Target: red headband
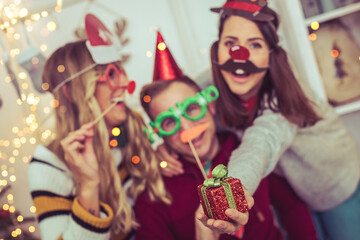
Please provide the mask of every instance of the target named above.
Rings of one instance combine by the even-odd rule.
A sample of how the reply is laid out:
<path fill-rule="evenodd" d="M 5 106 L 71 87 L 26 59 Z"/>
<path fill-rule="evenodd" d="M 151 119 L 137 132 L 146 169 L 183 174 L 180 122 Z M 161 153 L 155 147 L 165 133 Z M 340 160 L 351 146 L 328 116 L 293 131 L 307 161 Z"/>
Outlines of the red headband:
<path fill-rule="evenodd" d="M 211 10 L 211 11 L 227 15 L 235 15 L 243 17 L 253 21 L 259 21 L 261 22 L 272 21 L 274 18 L 273 14 L 269 13 L 266 13 L 262 10 L 267 6 L 267 2 L 265 0 L 261 1 L 251 0 L 228 0 L 222 7 L 214 8 L 209 9 Z"/>
<path fill-rule="evenodd" d="M 257 12 L 261 10 L 261 6 L 258 5 L 245 2 L 231 1 L 233 2 L 226 2 L 223 7 L 223 8 L 227 8 L 241 10 L 252 12 Z"/>

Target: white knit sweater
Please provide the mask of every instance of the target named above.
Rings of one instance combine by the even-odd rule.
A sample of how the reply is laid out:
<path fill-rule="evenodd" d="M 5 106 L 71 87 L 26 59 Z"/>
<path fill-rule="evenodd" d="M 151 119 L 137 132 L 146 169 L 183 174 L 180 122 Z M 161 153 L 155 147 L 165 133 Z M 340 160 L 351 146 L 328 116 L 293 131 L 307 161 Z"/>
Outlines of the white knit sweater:
<path fill-rule="evenodd" d="M 113 211 L 106 203 L 100 203 L 101 216 L 97 217 L 91 214 L 80 205 L 77 200 L 74 178 L 71 172 L 64 163 L 57 158 L 57 156 L 44 146 L 40 144 L 36 149 L 28 169 L 28 181 L 34 204 L 37 210 L 37 215 L 42 239 L 51 240 L 59 239 L 68 240 L 106 240 L 110 238 L 110 228 L 113 216 Z M 113 151 L 117 164 L 120 164 L 121 154 L 119 148 Z"/>

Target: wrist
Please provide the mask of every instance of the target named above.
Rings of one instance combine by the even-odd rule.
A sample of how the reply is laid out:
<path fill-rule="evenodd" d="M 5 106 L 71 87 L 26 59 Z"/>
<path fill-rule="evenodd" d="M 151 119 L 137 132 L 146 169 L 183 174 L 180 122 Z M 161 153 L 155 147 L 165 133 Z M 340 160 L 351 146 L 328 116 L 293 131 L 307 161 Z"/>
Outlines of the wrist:
<path fill-rule="evenodd" d="M 97 217 L 101 216 L 100 215 L 100 203 L 99 198 L 98 191 L 81 191 L 83 192 L 79 192 L 79 193 L 77 196 L 79 204 L 87 211 L 93 215 Z"/>
<path fill-rule="evenodd" d="M 78 202 L 81 207 L 86 211 L 90 213 L 92 215 L 96 217 L 100 217 L 100 205 L 98 201 L 92 202 L 88 202 L 87 200 L 83 199 L 79 196 L 78 197 Z"/>
<path fill-rule="evenodd" d="M 90 199 L 88 200 L 94 199 L 94 200 L 99 198 L 99 192 L 100 184 L 96 183 L 91 183 L 87 182 L 86 184 L 80 184 L 79 190 L 77 196 L 83 199 Z"/>

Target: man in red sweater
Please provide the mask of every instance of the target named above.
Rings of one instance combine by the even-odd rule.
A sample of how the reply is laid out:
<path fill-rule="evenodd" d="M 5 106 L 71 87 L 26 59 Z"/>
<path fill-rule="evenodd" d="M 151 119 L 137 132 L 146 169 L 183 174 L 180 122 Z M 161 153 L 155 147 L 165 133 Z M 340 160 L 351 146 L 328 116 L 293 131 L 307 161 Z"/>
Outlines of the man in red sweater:
<path fill-rule="evenodd" d="M 167 190 L 172 198 L 172 203 L 168 205 L 158 202 L 152 202 L 145 190 L 137 199 L 135 205 L 136 219 L 140 225 L 136 233 L 136 239 L 154 239 L 161 240 L 182 239 L 186 240 L 197 239 L 239 239 L 240 236 L 212 233 L 208 237 L 201 236 L 195 215 L 198 210 L 200 202 L 197 192 L 197 186 L 203 183 L 204 179 L 188 143 L 183 143 L 180 138 L 180 134 L 187 129 L 204 124 L 208 124 L 207 128 L 196 138 L 192 142 L 201 161 L 209 175 L 213 168 L 219 164 L 227 165 L 231 153 L 240 143 L 232 133 L 216 134 L 215 123 L 213 118 L 214 110 L 213 104 L 205 101 L 204 95 L 196 94 L 202 90 L 193 81 L 186 77 L 181 77 L 177 79 L 165 81 L 158 81 L 145 86 L 140 93 L 142 100 L 150 97 L 151 101 L 142 101 L 142 105 L 152 121 L 153 130 L 164 138 L 164 142 L 168 148 L 178 154 L 184 170 L 183 174 L 169 178 L 163 177 Z M 273 215 L 270 209 L 270 202 L 267 179 L 264 179 L 254 195 L 255 204 L 249 212 L 249 220 L 242 235 L 242 239 L 271 240 L 283 239 L 280 232 L 274 225 Z M 227 210 L 227 214 L 232 218 L 232 214 L 239 216 L 237 210 Z M 228 224 L 227 221 L 221 224 Z M 213 95 L 210 90 L 209 95 Z"/>

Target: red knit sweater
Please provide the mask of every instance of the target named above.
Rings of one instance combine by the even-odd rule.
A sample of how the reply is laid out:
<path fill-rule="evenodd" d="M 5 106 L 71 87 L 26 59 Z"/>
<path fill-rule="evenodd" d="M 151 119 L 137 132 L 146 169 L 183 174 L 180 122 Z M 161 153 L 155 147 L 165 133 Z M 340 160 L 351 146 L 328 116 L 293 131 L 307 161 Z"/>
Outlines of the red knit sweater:
<path fill-rule="evenodd" d="M 195 239 L 195 219 L 194 214 L 200 203 L 197 191 L 197 186 L 203 182 L 203 177 L 197 165 L 186 160 L 182 159 L 184 174 L 170 178 L 164 177 L 164 181 L 167 189 L 172 197 L 172 205 L 156 202 L 151 202 L 146 192 L 140 195 L 135 204 L 135 211 L 137 220 L 141 226 L 136 233 L 136 240 L 148 239 L 167 240 L 190 240 Z M 250 213 L 249 221 L 245 228 L 243 240 L 275 240 L 282 239 L 280 232 L 274 225 L 273 216 L 270 207 L 270 201 L 268 189 L 268 179 L 264 179 L 253 196 L 256 203 Z M 221 148 L 219 152 L 212 161 L 211 170 L 217 165 L 222 164 L 227 165 L 231 153 L 239 144 L 234 135 L 221 135 L 219 137 Z M 220 239 L 237 239 L 236 237 L 223 234 Z"/>

